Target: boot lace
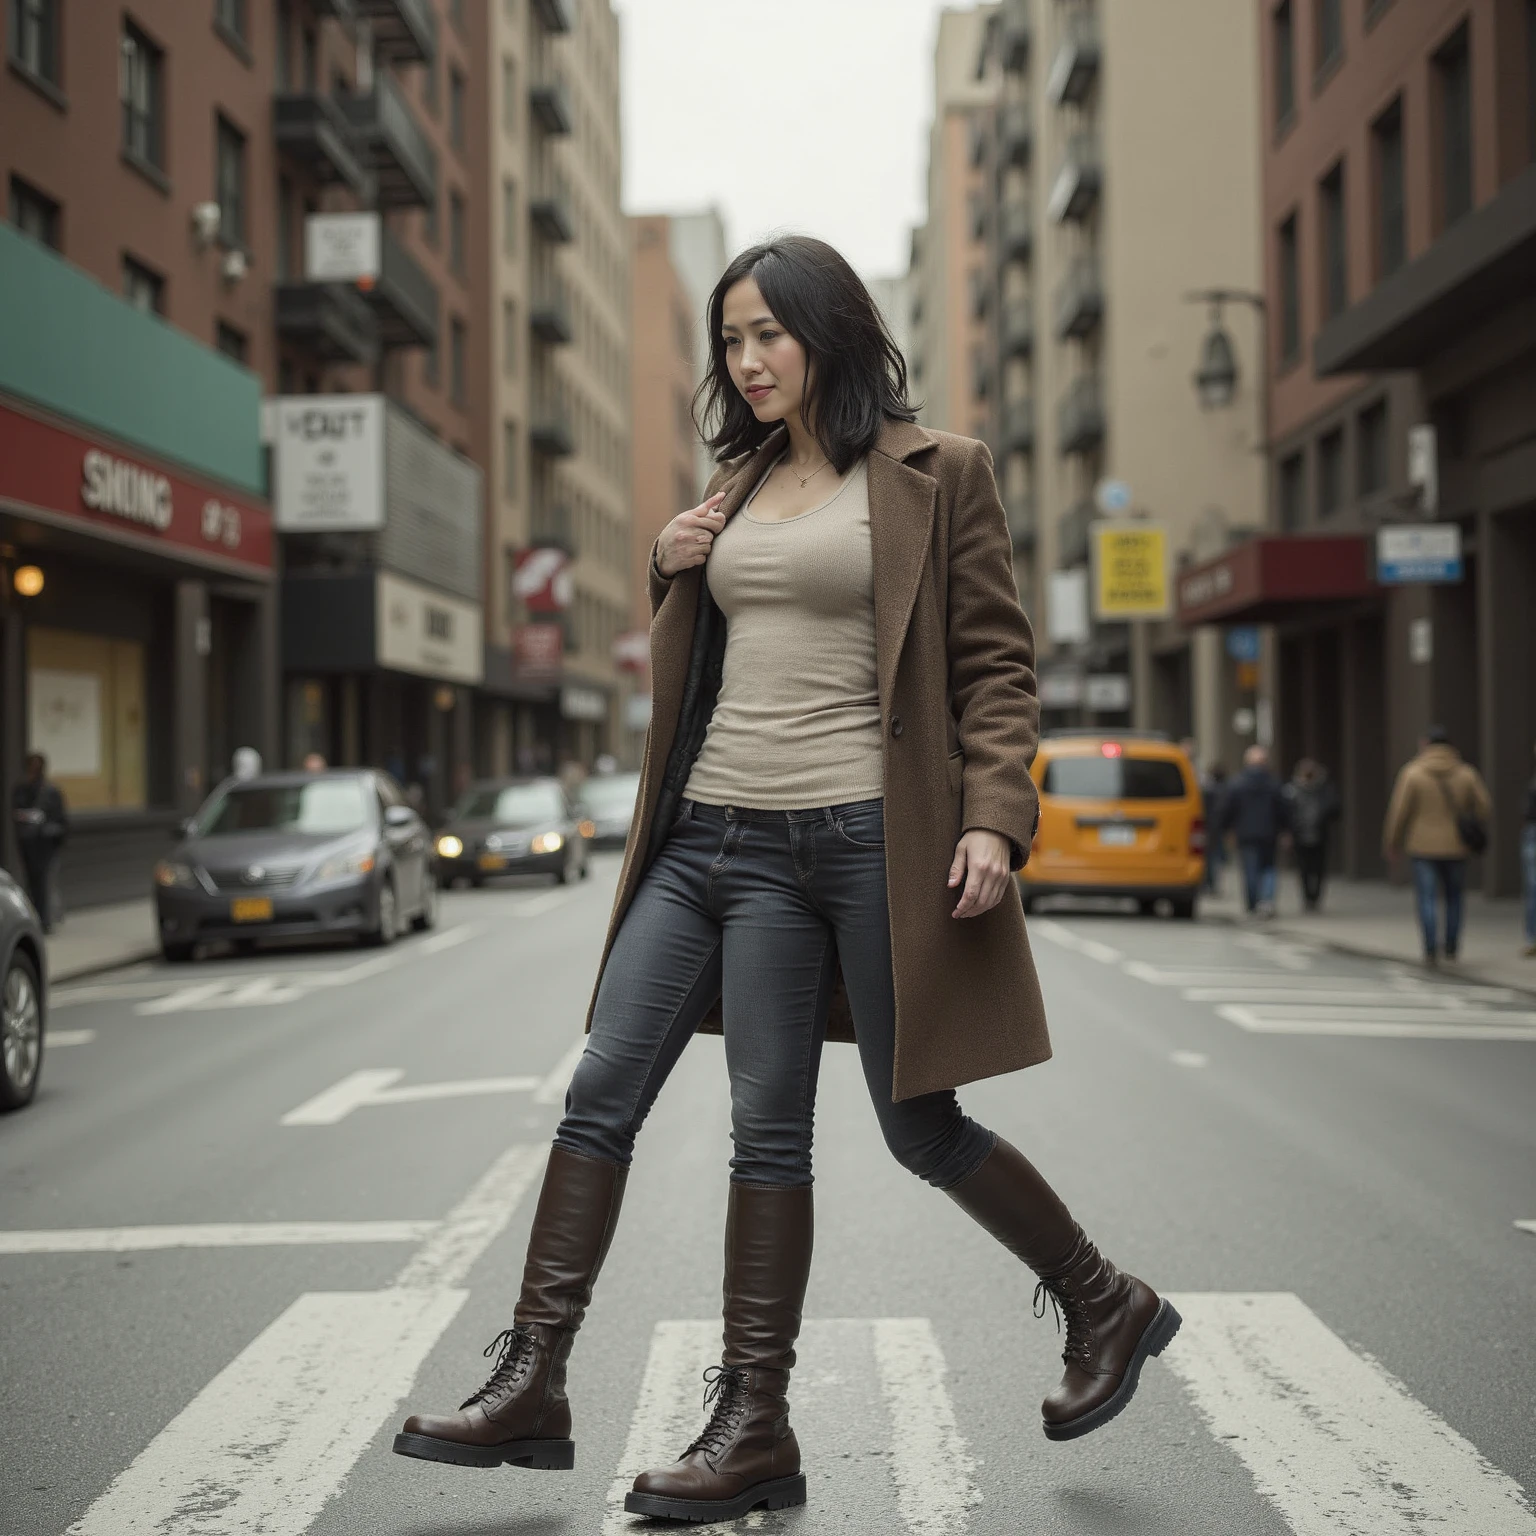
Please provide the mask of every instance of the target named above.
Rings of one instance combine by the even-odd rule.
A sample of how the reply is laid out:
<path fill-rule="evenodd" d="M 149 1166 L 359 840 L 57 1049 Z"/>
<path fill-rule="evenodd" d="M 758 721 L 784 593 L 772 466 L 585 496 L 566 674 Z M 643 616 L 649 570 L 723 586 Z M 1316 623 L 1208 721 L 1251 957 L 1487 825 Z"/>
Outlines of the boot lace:
<path fill-rule="evenodd" d="M 750 1374 L 747 1367 L 714 1366 L 705 1372 L 703 1378 L 706 1384 L 702 1405 L 707 1409 L 713 1401 L 714 1407 L 703 1431 L 684 1452 L 684 1457 L 698 1450 L 709 1456 L 717 1456 L 728 1446 L 739 1430 L 750 1401 Z"/>
<path fill-rule="evenodd" d="M 1078 1363 L 1086 1366 L 1091 1365 L 1094 1355 L 1094 1340 L 1091 1320 L 1085 1303 L 1062 1278 L 1039 1280 L 1033 1295 L 1033 1312 L 1038 1319 L 1045 1316 L 1047 1299 L 1055 1315 L 1058 1332 L 1062 1331 L 1064 1318 L 1066 1335 L 1062 1357 L 1065 1364 Z"/>
<path fill-rule="evenodd" d="M 537 1346 L 531 1331 L 524 1326 L 516 1325 L 501 1332 L 483 1352 L 485 1357 L 497 1356 L 492 1373 L 486 1382 L 461 1405 L 461 1410 L 510 1393 L 518 1384 L 534 1357 Z"/>

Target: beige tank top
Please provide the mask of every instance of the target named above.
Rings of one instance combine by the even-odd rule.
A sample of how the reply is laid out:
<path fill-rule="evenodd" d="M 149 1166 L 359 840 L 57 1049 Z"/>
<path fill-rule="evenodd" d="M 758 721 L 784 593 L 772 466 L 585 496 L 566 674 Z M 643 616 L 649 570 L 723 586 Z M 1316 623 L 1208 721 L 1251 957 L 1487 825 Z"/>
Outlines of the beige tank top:
<path fill-rule="evenodd" d="M 722 689 L 684 794 L 703 803 L 765 809 L 803 809 L 883 796 L 881 720 L 877 681 L 867 464 L 861 462 L 826 503 L 786 521 L 759 520 L 750 512 L 760 484 L 715 540 L 705 569 L 710 591 L 728 621 Z"/>

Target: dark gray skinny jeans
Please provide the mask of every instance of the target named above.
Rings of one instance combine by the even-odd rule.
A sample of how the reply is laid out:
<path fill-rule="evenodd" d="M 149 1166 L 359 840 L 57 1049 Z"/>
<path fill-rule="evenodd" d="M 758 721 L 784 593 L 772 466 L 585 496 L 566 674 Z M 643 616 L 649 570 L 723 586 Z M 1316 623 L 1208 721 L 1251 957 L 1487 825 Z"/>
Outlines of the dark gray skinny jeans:
<path fill-rule="evenodd" d="M 602 979 L 587 1046 L 573 1076 L 556 1145 L 578 1154 L 629 1164 L 636 1135 L 666 1079 L 714 998 L 722 994 L 733 1123 L 732 1179 L 742 1183 L 799 1186 L 812 1182 L 812 1134 L 819 1065 L 837 962 L 841 961 L 866 1081 L 887 1145 L 904 1166 L 941 1190 L 974 1173 L 995 1145 L 993 1134 L 963 1114 L 952 1090 L 892 1103 L 895 1001 L 885 879 L 883 801 L 875 800 L 806 810 L 774 811 L 712 806 L 684 799 L 668 841 L 645 875 L 621 926 Z"/>

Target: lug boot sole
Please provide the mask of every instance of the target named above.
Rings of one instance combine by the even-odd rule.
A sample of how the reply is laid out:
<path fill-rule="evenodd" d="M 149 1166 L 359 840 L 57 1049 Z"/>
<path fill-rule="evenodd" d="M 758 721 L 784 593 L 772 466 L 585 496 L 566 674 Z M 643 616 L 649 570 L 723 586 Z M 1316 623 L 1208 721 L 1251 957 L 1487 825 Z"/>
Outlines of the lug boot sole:
<path fill-rule="evenodd" d="M 1145 1330 L 1132 1356 L 1119 1386 L 1113 1395 L 1102 1404 L 1072 1420 L 1061 1423 L 1052 1423 L 1042 1419 L 1042 1431 L 1051 1441 L 1065 1441 L 1083 1436 L 1111 1421 L 1127 1407 L 1137 1390 L 1142 1366 L 1148 1358 L 1160 1355 L 1179 1330 L 1183 1319 L 1170 1302 L 1164 1299 Z"/>
<path fill-rule="evenodd" d="M 625 1498 L 625 1512 L 660 1518 L 700 1523 L 724 1521 L 740 1517 L 757 1507 L 777 1510 L 806 1504 L 807 1498 L 806 1480 L 802 1473 L 794 1476 L 754 1484 L 734 1499 L 709 1501 L 671 1498 L 631 1491 Z"/>
<path fill-rule="evenodd" d="M 482 1446 L 403 1432 L 396 1435 L 393 1446 L 394 1454 L 436 1462 L 470 1467 L 491 1468 L 504 1464 L 544 1470 L 571 1470 L 574 1466 L 574 1442 L 570 1440 L 543 1439 L 515 1440 Z"/>

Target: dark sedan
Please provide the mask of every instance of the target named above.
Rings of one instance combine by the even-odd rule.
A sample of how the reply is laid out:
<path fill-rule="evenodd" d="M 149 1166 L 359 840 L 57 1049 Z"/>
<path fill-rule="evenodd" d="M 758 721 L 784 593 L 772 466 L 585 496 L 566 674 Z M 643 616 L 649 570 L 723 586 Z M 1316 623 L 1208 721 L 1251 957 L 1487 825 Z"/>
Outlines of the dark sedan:
<path fill-rule="evenodd" d="M 464 793 L 436 840 L 438 877 L 445 888 L 461 877 L 478 887 L 491 875 L 550 873 L 560 885 L 586 876 L 589 824 L 584 824 L 558 779 L 548 777 L 493 780 L 474 784 Z"/>
<path fill-rule="evenodd" d="M 579 806 L 595 828 L 592 844 L 598 848 L 622 848 L 626 845 L 637 799 L 640 775 L 636 772 L 593 775 L 582 782 L 577 792 Z"/>
<path fill-rule="evenodd" d="M 432 926 L 436 916 L 436 883 L 429 829 L 388 774 L 370 770 L 333 770 L 321 773 L 278 773 L 223 784 L 184 828 L 183 841 L 154 871 L 161 948 L 168 961 L 187 961 L 200 941 L 230 940 L 243 945 L 255 939 L 349 934 L 375 944 L 388 944 L 410 923 L 421 930 Z"/>
<path fill-rule="evenodd" d="M 18 1109 L 30 1102 L 36 1092 L 42 1060 L 46 1014 L 46 948 L 38 917 L 22 887 L 8 874 L 0 870 L 0 976 L 0 1110 Z"/>

